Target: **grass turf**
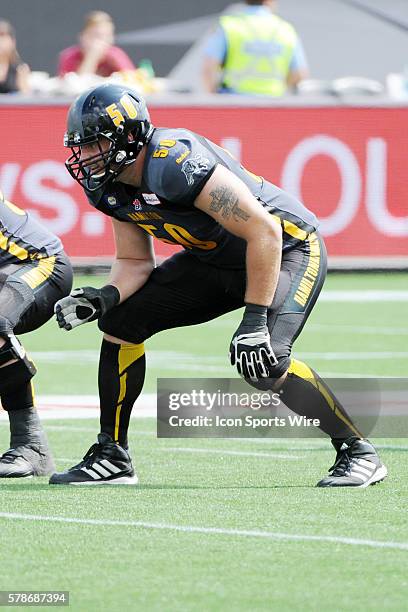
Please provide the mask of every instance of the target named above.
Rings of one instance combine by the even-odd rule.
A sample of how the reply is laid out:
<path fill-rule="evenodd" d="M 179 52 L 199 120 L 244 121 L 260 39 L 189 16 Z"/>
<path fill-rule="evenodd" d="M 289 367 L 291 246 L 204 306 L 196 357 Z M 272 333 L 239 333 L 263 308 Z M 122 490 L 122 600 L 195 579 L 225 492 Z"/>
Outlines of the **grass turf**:
<path fill-rule="evenodd" d="M 223 610 L 315 610 L 318 606 L 323 610 L 405 610 L 407 595 L 406 566 L 408 551 L 321 541 L 287 541 L 224 533 L 194 533 L 129 525 L 77 524 L 0 518 L 2 538 L 1 589 L 69 590 L 73 610 Z M 314 488 L 315 481 L 325 472 L 333 457 L 328 444 L 321 440 L 273 441 L 269 444 L 232 440 L 157 440 L 154 436 L 154 419 L 133 420 L 131 444 L 141 483 L 139 487 L 83 488 L 47 486 L 45 478 L 28 481 L 4 481 L 0 484 L 1 512 L 114 521 L 128 521 L 291 534 L 344 537 L 382 541 L 407 542 L 406 502 L 408 491 L 406 472 L 407 440 L 381 440 L 383 458 L 393 475 L 389 481 L 365 490 L 323 490 Z M 93 439 L 94 422 L 84 421 L 47 422 L 48 433 L 61 469 L 80 456 Z M 182 452 L 180 448 L 275 453 L 277 457 Z M 6 426 L 0 428 L 1 442 L 5 444 Z"/>
<path fill-rule="evenodd" d="M 25 520 L 1 517 L 1 589 L 70 590 L 72 610 L 271 610 L 405 610 L 408 593 L 406 571 L 408 550 L 352 545 L 338 542 L 277 539 L 230 533 L 202 533 L 128 525 L 88 524 Z M 0 482 L 1 513 L 149 523 L 301 535 L 326 536 L 408 543 L 406 512 L 408 481 L 406 473 L 407 439 L 377 440 L 391 476 L 386 482 L 365 490 L 321 490 L 313 487 L 334 459 L 326 440 L 156 440 L 154 419 L 138 419 L 132 422 L 130 442 L 141 483 L 138 488 L 50 488 L 45 479 Z M 405 376 L 407 371 L 406 344 L 406 303 L 321 302 L 317 305 L 296 345 L 296 353 L 315 355 L 305 360 L 322 373 Z M 67 334 L 59 331 L 52 322 L 22 340 L 35 355 L 39 368 L 36 385 L 38 394 L 96 393 L 97 353 L 100 337 L 93 324 Z M 147 353 L 152 355 L 146 389 L 153 392 L 157 376 L 231 376 L 226 356 L 229 340 L 241 313 L 235 313 L 203 326 L 165 332 L 147 342 Z M 76 462 L 95 439 L 96 423 L 88 420 L 48 421 L 46 426 L 60 470 Z M 407 275 L 369 275 L 330 275 L 326 285 L 327 290 L 406 289 Z M 0 423 L 0 447 L 7 448 L 7 424 Z M 103 278 L 77 278 L 76 285 L 102 283 Z M 353 354 L 364 352 L 372 356 L 388 351 L 389 357 L 353 358 Z M 179 448 L 223 451 L 219 453 L 184 451 Z"/>

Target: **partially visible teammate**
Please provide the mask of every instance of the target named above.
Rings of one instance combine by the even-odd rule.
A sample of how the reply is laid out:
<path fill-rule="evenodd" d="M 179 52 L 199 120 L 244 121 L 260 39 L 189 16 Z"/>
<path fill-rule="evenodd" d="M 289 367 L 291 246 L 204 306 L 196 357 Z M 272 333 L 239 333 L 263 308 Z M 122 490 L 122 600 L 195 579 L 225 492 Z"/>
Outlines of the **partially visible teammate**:
<path fill-rule="evenodd" d="M 27 213 L 8 201 L 0 194 L 0 398 L 2 407 L 8 412 L 10 427 L 10 447 L 0 458 L 0 478 L 40 476 L 49 474 L 54 468 L 52 457 L 35 408 L 31 379 L 36 374 L 36 368 L 16 336 L 40 328 L 52 315 L 55 302 L 68 294 L 72 286 L 72 268 L 59 239 L 48 231 Z"/>
<path fill-rule="evenodd" d="M 105 333 L 100 355 L 99 384 L 101 415 L 101 433 L 82 461 L 68 471 L 51 477 L 51 484 L 129 484 L 137 482 L 127 448 L 127 434 L 132 407 L 143 386 L 145 365 L 143 341 L 161 330 L 204 322 L 246 305 L 243 319 L 233 337 L 230 348 L 231 360 L 241 375 L 257 388 L 280 390 L 282 400 L 294 413 L 320 419 L 320 428 L 330 436 L 338 454 L 330 476 L 320 481 L 319 486 L 365 486 L 381 480 L 388 474 L 372 445 L 362 437 L 350 418 L 325 384 L 309 366 L 291 357 L 291 349 L 314 305 L 323 284 L 326 272 L 326 254 L 315 216 L 294 198 L 269 182 L 249 172 L 224 150 L 204 137 L 185 129 L 152 128 L 144 102 L 135 91 L 121 86 L 106 84 L 81 95 L 70 108 L 66 145 L 73 150 L 66 167 L 85 190 L 91 205 L 112 218 L 117 250 L 110 283 L 101 289 L 86 287 L 75 291 L 56 305 L 58 324 L 67 330 L 99 318 L 99 326 Z M 151 241 L 153 236 L 164 241 L 183 245 L 184 249 L 155 269 Z"/>

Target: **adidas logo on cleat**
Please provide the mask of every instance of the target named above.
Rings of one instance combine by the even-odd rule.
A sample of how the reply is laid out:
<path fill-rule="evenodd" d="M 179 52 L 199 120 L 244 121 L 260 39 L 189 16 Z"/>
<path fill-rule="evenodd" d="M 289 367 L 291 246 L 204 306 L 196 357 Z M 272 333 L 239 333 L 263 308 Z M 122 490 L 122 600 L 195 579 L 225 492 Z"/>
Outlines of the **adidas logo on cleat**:
<path fill-rule="evenodd" d="M 387 475 L 387 468 L 382 464 L 374 447 L 368 440 L 364 440 L 353 438 L 343 444 L 338 452 L 335 464 L 329 469 L 329 475 L 321 480 L 317 485 L 319 487 L 353 487 L 364 488 L 377 483 L 385 479 Z"/>
<path fill-rule="evenodd" d="M 138 483 L 138 478 L 134 471 L 130 457 L 127 451 L 113 441 L 111 437 L 106 434 L 99 434 L 97 443 L 92 446 L 85 455 L 82 461 L 65 472 L 53 474 L 50 479 L 49 484 L 93 485 L 101 485 L 108 484 L 115 485 L 119 484 L 126 485 L 134 485 Z"/>

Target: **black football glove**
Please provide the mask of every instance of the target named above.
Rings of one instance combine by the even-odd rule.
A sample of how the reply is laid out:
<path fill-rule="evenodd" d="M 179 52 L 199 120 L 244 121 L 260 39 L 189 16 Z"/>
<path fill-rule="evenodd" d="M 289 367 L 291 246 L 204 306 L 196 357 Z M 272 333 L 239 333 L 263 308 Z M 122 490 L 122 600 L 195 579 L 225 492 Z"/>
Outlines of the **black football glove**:
<path fill-rule="evenodd" d="M 270 375 L 269 367 L 278 363 L 270 343 L 270 336 L 267 324 L 267 307 L 251 304 L 247 304 L 242 321 L 234 335 L 230 347 L 230 355 L 231 365 L 236 366 L 240 375 L 247 379 L 256 380 L 260 378 L 268 378 Z"/>
<path fill-rule="evenodd" d="M 87 322 L 93 321 L 99 318 L 121 301 L 118 289 L 111 285 L 107 285 L 99 289 L 91 287 L 86 287 L 73 290 L 70 295 L 56 302 L 54 309 L 59 327 L 68 331 Z"/>

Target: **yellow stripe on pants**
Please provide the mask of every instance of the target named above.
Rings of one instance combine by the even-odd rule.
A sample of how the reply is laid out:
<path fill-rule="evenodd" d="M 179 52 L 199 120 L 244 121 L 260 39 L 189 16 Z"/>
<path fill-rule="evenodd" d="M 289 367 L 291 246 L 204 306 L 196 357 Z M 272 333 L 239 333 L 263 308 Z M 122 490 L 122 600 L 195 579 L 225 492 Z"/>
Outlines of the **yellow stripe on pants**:
<path fill-rule="evenodd" d="M 39 258 L 37 267 L 36 267 L 22 275 L 21 278 L 23 280 L 33 289 L 35 288 L 47 280 L 52 274 L 54 269 L 56 257 L 54 256 L 44 258 L 40 260 Z"/>
<path fill-rule="evenodd" d="M 115 442 L 119 441 L 120 418 L 123 401 L 126 395 L 127 385 L 127 370 L 131 364 L 138 360 L 138 359 L 144 355 L 144 343 L 140 344 L 131 344 L 121 345 L 118 356 L 118 369 L 120 385 L 115 417 L 115 423 L 114 438 Z"/>
<path fill-rule="evenodd" d="M 341 411 L 337 405 L 335 399 L 328 391 L 323 384 L 321 384 L 307 364 L 292 358 L 290 364 L 288 371 L 288 374 L 293 374 L 312 384 L 320 393 L 322 395 L 331 411 L 335 414 L 337 418 L 344 422 L 349 428 L 352 431 L 360 438 L 363 437 L 353 424 Z"/>

